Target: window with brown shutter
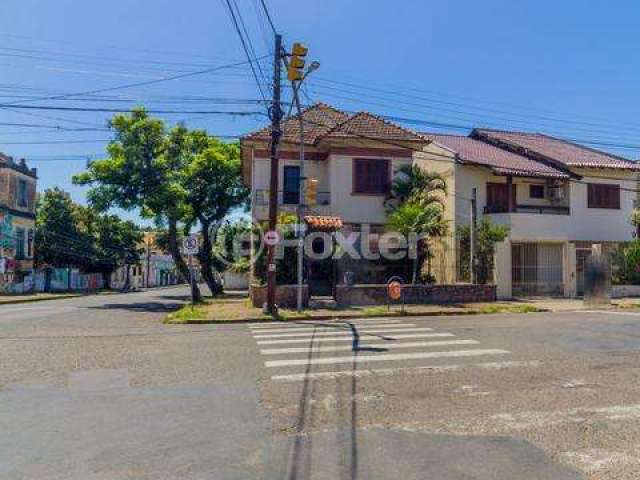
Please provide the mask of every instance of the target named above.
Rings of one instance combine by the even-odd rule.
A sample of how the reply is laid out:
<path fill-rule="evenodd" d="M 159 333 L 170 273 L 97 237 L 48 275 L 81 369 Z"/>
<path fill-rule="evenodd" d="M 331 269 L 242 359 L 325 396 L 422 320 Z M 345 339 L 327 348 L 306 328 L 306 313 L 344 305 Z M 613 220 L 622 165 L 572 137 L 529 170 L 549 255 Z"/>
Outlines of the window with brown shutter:
<path fill-rule="evenodd" d="M 390 187 L 390 182 L 389 159 L 353 159 L 353 193 L 358 194 L 384 194 L 388 192 Z"/>
<path fill-rule="evenodd" d="M 616 184 L 594 184 L 590 183 L 588 186 L 588 208 L 615 209 L 620 209 L 620 186 Z"/>

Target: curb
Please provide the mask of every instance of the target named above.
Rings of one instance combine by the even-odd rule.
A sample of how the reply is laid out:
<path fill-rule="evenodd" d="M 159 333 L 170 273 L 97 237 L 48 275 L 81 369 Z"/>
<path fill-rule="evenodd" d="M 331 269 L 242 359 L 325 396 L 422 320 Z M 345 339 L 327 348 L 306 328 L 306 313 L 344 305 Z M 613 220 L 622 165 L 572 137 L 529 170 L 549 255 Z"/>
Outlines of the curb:
<path fill-rule="evenodd" d="M 75 293 L 64 294 L 57 296 L 41 298 L 36 297 L 34 298 L 18 298 L 7 301 L 0 302 L 0 308 L 4 305 L 10 305 L 48 301 L 64 300 L 68 299 L 95 296 L 109 295 L 122 294 L 122 292 L 115 291 L 109 290 L 106 290 L 93 293 Z"/>
<path fill-rule="evenodd" d="M 352 314 L 335 316 L 327 315 L 308 317 L 290 317 L 286 319 L 260 318 L 250 318 L 238 320 L 233 320 L 191 319 L 183 321 L 164 321 L 163 323 L 169 325 L 204 325 L 208 324 L 217 325 L 223 325 L 246 324 L 272 322 L 278 322 L 285 323 L 305 320 L 310 321 L 318 320 L 319 321 L 349 319 L 388 318 L 405 317 L 429 317 L 481 315 L 508 313 L 523 313 L 521 312 L 485 312 L 478 310 L 467 310 L 458 312 L 448 311 L 438 311 L 426 313 L 410 312 L 389 312 L 386 314 L 370 314 L 364 315 Z M 544 313 L 552 310 L 540 308 L 537 312 L 523 312 L 526 313 Z"/>
<path fill-rule="evenodd" d="M 67 299 L 83 297 L 88 295 L 84 295 L 78 294 L 79 295 L 71 294 L 68 295 L 60 296 L 44 298 L 17 299 L 6 301 L 0 302 L 0 307 L 7 305 L 11 305 L 29 303 L 33 303 L 47 301 L 63 300 Z"/>

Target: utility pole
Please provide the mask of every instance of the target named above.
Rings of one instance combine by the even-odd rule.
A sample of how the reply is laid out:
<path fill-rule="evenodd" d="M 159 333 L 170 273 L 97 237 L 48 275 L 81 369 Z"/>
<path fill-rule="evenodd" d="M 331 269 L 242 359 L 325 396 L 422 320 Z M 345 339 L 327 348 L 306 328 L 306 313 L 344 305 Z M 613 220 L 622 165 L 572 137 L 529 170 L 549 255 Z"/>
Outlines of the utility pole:
<path fill-rule="evenodd" d="M 269 218 L 268 227 L 270 232 L 275 232 L 277 224 L 279 160 L 279 153 L 278 149 L 281 135 L 281 111 L 280 84 L 281 68 L 282 46 L 282 38 L 280 34 L 275 34 L 273 94 L 271 110 L 271 133 L 270 174 L 269 211 Z M 275 246 L 271 241 L 267 246 L 267 300 L 266 310 L 268 314 L 275 315 L 277 312 L 275 304 L 276 280 Z"/>
<path fill-rule="evenodd" d="M 470 237 L 470 277 L 471 283 L 477 283 L 476 266 L 476 235 L 477 213 L 477 189 L 473 187 L 472 191 L 471 202 L 471 214 Z"/>
<path fill-rule="evenodd" d="M 297 312 L 302 311 L 303 302 L 304 264 L 304 219 L 306 203 L 306 190 L 305 161 L 304 138 L 304 121 L 299 96 L 299 90 L 300 84 L 298 88 L 294 87 L 293 92 L 299 119 L 300 141 L 299 194 L 297 236 L 298 234 L 298 252 L 297 265 L 298 269 L 297 276 Z"/>

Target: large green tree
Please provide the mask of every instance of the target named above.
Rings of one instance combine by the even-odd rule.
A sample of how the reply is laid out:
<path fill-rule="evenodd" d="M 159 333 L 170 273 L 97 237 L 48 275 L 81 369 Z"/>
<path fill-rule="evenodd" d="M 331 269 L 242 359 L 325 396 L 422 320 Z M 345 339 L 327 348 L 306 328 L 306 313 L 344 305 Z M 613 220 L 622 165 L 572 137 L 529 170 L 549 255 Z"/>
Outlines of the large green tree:
<path fill-rule="evenodd" d="M 107 286 L 112 273 L 120 266 L 136 264 L 140 260 L 138 246 L 142 239 L 142 230 L 131 221 L 124 221 L 116 215 L 103 214 L 91 207 L 75 204 L 64 191 L 54 188 L 45 191 L 38 201 L 37 210 L 35 249 L 37 263 L 42 266 L 64 267 L 69 266 L 80 268 L 88 272 L 103 273 Z"/>
<path fill-rule="evenodd" d="M 176 135 L 170 138 L 163 121 L 149 116 L 143 108 L 136 108 L 131 113 L 115 115 L 109 123 L 114 133 L 114 137 L 107 148 L 108 158 L 92 162 L 87 171 L 74 177 L 75 184 L 91 186 L 88 196 L 90 203 L 103 212 L 115 206 L 128 210 L 138 209 L 143 216 L 155 219 L 159 224 L 166 225 L 168 233 L 168 248 L 184 281 L 189 277 L 188 267 L 181 254 L 178 238 L 179 225 L 185 216 L 185 193 L 182 180 L 184 163 L 188 155 L 181 137 Z M 192 293 L 196 301 L 201 301 L 201 295 L 197 284 L 192 284 Z"/>
<path fill-rule="evenodd" d="M 183 132 L 177 129 L 170 136 L 185 135 L 187 139 L 187 147 L 191 154 L 184 166 L 183 183 L 187 208 L 187 228 L 197 224 L 200 228 L 201 247 L 198 256 L 202 275 L 213 295 L 222 293 L 222 286 L 215 272 L 223 267 L 213 254 L 212 228 L 218 226 L 231 210 L 243 204 L 248 198 L 248 189 L 242 184 L 239 146 L 235 144 L 226 144 L 202 131 Z"/>
<path fill-rule="evenodd" d="M 78 222 L 78 212 L 77 207 L 66 192 L 56 187 L 45 191 L 39 198 L 36 209 L 36 231 L 34 243 L 35 259 L 38 266 L 74 267 L 90 269 L 95 259 L 95 250 L 93 240 L 89 233 L 80 229 Z"/>

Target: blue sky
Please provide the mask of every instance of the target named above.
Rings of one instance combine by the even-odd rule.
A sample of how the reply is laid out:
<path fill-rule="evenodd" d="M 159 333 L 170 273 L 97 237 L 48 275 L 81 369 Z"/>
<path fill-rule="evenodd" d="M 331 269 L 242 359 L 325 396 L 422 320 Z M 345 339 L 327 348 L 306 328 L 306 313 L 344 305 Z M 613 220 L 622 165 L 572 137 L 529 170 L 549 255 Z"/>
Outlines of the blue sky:
<path fill-rule="evenodd" d="M 309 83 L 305 102 L 323 101 L 351 111 L 361 110 L 410 119 L 415 129 L 433 130 L 432 122 L 456 125 L 454 131 L 462 134 L 467 126 L 544 131 L 568 138 L 610 144 L 606 149 L 633 158 L 640 158 L 640 150 L 620 146 L 639 145 L 640 61 L 637 27 L 640 20 L 640 4 L 632 1 L 603 2 L 569 1 L 475 1 L 351 0 L 267 0 L 275 25 L 288 43 L 303 41 L 322 66 Z M 29 98 L 87 91 L 165 77 L 244 60 L 240 42 L 220 1 L 99 0 L 3 0 L 0 7 L 0 104 Z M 84 190 L 71 185 L 70 177 L 85 167 L 83 156 L 103 153 L 110 132 L 98 131 L 106 124 L 108 113 L 25 110 L 19 112 L 0 109 L 0 151 L 18 157 L 25 156 L 40 171 L 40 190 L 57 185 L 71 192 L 75 200 L 84 202 Z M 26 102 L 32 105 L 123 108 L 140 103 L 154 109 L 189 111 L 233 110 L 254 111 L 261 107 L 245 103 L 261 97 L 248 67 L 241 67 L 223 72 L 106 93 L 97 98 Z M 174 114 L 162 116 L 170 123 L 183 120 L 191 127 L 205 128 L 216 135 L 239 135 L 262 125 L 264 118 Z M 269 53 L 271 42 L 265 19 L 256 12 L 260 0 L 236 0 L 258 56 Z M 94 131 L 52 130 L 54 126 L 98 129 Z M 244 102 L 231 105 L 220 104 L 223 99 Z M 30 127 L 5 124 L 10 123 L 37 125 Z M 33 142 L 83 142 L 42 144 Z"/>

